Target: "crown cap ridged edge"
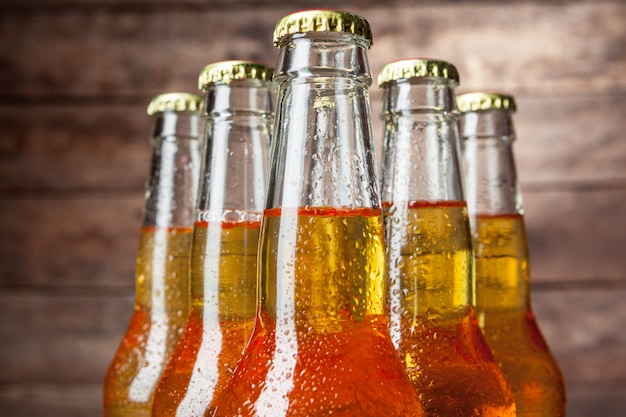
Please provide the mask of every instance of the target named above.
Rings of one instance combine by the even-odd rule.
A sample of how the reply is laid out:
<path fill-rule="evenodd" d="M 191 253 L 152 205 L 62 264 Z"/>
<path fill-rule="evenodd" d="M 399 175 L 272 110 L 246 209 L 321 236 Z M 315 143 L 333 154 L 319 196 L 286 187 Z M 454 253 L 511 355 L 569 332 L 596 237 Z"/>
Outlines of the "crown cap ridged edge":
<path fill-rule="evenodd" d="M 286 36 L 297 33 L 316 32 L 328 32 L 347 33 L 363 37 L 368 41 L 371 46 L 373 40 L 371 28 L 368 21 L 364 18 L 356 14 L 344 11 L 330 10 L 308 10 L 290 14 L 282 18 L 277 24 L 274 31 L 273 38 L 274 45 L 278 46 L 281 39 Z"/>
<path fill-rule="evenodd" d="M 159 94 L 153 97 L 148 106 L 147 111 L 148 115 L 153 115 L 167 111 L 184 112 L 199 112 L 202 106 L 202 97 L 195 94 L 180 92 L 172 92 L 170 93 L 165 93 Z"/>
<path fill-rule="evenodd" d="M 223 61 L 210 64 L 204 67 L 199 76 L 198 83 L 199 89 L 206 90 L 208 86 L 220 82 L 226 84 L 230 84 L 233 80 L 254 79 L 264 81 L 271 81 L 273 73 L 273 68 L 261 63 L 250 61 L 235 60 L 237 61 Z"/>
<path fill-rule="evenodd" d="M 457 106 L 460 112 L 480 111 L 489 110 L 501 110 L 513 113 L 517 110 L 515 101 L 513 96 L 508 94 L 493 92 L 471 92 L 457 95 Z"/>
<path fill-rule="evenodd" d="M 387 83 L 400 80 L 425 77 L 434 78 L 440 78 L 450 80 L 458 84 L 460 80 L 459 74 L 457 68 L 451 63 L 442 60 L 428 59 L 406 59 L 389 63 L 383 67 L 378 76 L 378 85 L 382 86 Z"/>

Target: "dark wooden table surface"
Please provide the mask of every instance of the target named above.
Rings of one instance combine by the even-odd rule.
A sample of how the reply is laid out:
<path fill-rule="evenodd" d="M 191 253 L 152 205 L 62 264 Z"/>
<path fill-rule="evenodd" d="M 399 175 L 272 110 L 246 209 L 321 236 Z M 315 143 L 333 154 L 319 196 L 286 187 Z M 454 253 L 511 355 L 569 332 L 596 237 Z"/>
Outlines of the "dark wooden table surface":
<path fill-rule="evenodd" d="M 270 40 L 275 22 L 288 12 L 309 7 L 338 7 L 364 15 L 372 25 L 374 44 L 369 54 L 374 75 L 389 61 L 410 57 L 435 57 L 453 62 L 462 74 L 459 92 L 488 88 L 511 92 L 518 100 L 516 152 L 525 205 L 532 260 L 534 307 L 545 335 L 566 376 L 569 400 L 568 417 L 624 417 L 626 408 L 626 76 L 626 1 L 512 1 L 503 5 L 494 1 L 333 1 L 225 0 L 4 0 L 0 18 L 0 416 L 99 416 L 101 380 L 130 317 L 134 292 L 134 260 L 150 149 L 147 140 L 150 122 L 145 113 L 147 102 L 157 92 L 180 90 L 197 92 L 197 76 L 205 64 L 226 59 L 254 59 L 274 64 L 277 53 Z M 380 147 L 380 89 L 371 87 L 374 130 Z"/>

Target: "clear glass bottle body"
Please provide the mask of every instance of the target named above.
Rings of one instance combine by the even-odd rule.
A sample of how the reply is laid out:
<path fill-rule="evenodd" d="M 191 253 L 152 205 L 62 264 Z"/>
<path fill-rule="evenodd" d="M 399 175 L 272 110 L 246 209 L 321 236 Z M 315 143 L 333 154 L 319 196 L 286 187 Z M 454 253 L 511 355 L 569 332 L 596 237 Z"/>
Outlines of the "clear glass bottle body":
<path fill-rule="evenodd" d="M 501 367 L 514 395 L 518 417 L 552 417 L 565 415 L 565 388 L 560 370 L 543 337 L 531 308 L 529 260 L 521 197 L 516 172 L 512 145 L 515 137 L 511 114 L 504 110 L 494 109 L 463 113 L 459 123 L 462 136 L 468 205 L 471 219 L 476 261 L 476 309 L 479 323 L 490 347 Z"/>
<path fill-rule="evenodd" d="M 393 342 L 426 411 L 428 416 L 515 416 L 515 409 L 510 390 L 477 324 L 474 308 L 474 268 L 467 208 L 464 199 L 459 161 L 454 89 L 456 82 L 440 77 L 414 77 L 384 83 L 383 115 L 385 128 L 384 132 L 383 201 L 387 247 L 389 327 Z"/>
<path fill-rule="evenodd" d="M 135 308 L 126 332 L 105 377 L 103 395 L 104 416 L 150 416 L 154 389 L 182 333 L 187 316 L 189 295 L 188 278 L 192 230 L 200 170 L 200 140 L 203 124 L 197 112 L 165 111 L 156 115 L 152 145 L 153 149 L 150 175 L 146 187 L 146 197 L 137 259 Z"/>
<path fill-rule="evenodd" d="M 207 415 L 220 416 L 404 416 L 422 416 L 423 412 L 404 370 L 396 355 L 386 327 L 384 295 L 385 288 L 382 214 L 377 190 L 371 130 L 368 88 L 370 80 L 366 52 L 369 42 L 364 38 L 347 33 L 311 32 L 284 37 L 274 79 L 278 84 L 278 103 L 267 201 L 262 226 L 259 265 L 260 283 L 258 312 L 251 340 L 226 392 L 210 406 Z"/>
<path fill-rule="evenodd" d="M 270 139 L 273 121 L 273 98 L 269 81 L 254 79 L 237 79 L 227 83 L 217 82 L 206 88 L 205 107 L 208 114 L 200 200 L 193 235 L 191 262 L 191 300 L 189 316 L 185 330 L 155 392 L 153 416 L 172 416 L 183 417 L 202 416 L 213 397 L 219 396 L 232 373 L 250 336 L 255 321 L 257 278 L 257 252 L 262 214 L 265 200 Z"/>

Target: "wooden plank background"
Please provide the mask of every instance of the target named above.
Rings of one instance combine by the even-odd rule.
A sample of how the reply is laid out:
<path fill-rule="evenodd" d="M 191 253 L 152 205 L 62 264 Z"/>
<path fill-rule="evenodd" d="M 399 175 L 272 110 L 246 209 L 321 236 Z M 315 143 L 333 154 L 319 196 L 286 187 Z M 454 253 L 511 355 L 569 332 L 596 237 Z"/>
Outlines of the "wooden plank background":
<path fill-rule="evenodd" d="M 533 272 L 533 305 L 545 335 L 566 376 L 569 417 L 621 417 L 626 415 L 626 144 L 626 1 L 525 1 L 499 2 L 380 0 L 332 2 L 263 0 L 255 2 L 240 0 L 4 0 L 0 24 L 0 416 L 99 416 L 102 377 L 131 315 L 134 286 L 134 260 L 150 149 L 147 140 L 150 122 L 144 112 L 149 98 L 160 91 L 196 90 L 198 72 L 208 63 L 228 59 L 254 59 L 274 64 L 277 54 L 270 41 L 275 22 L 290 11 L 313 7 L 345 8 L 365 16 L 372 25 L 374 44 L 369 55 L 374 76 L 389 61 L 409 57 L 433 57 L 452 61 L 462 74 L 460 92 L 483 88 L 507 90 L 518 98 L 516 153 L 526 210 Z M 380 147 L 380 89 L 371 87 L 374 130 Z"/>

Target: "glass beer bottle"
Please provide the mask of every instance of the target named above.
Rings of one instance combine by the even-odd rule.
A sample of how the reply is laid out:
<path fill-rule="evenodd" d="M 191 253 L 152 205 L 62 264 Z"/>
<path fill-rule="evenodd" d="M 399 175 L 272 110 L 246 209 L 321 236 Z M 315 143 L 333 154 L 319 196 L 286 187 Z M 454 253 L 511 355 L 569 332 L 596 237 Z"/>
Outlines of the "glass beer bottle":
<path fill-rule="evenodd" d="M 280 53 L 274 79 L 278 89 L 278 104 L 272 146 L 269 187 L 262 225 L 259 259 L 259 305 L 251 339 L 229 385 L 207 410 L 207 416 L 262 416 L 266 417 L 333 416 L 369 417 L 424 416 L 421 406 L 391 343 L 385 319 L 385 270 L 382 213 L 376 184 L 368 90 L 371 81 L 366 53 L 372 41 L 368 21 L 351 13 L 326 10 L 312 10 L 288 15 L 278 22 L 273 36 Z"/>
<path fill-rule="evenodd" d="M 126 332 L 105 377 L 103 395 L 104 417 L 127 416 L 150 416 L 153 392 L 181 334 L 187 317 L 189 292 L 188 283 L 188 274 L 195 204 L 200 172 L 202 122 L 200 117 L 201 97 L 185 93 L 169 93 L 156 96 L 148 106 L 148 114 L 155 118 L 151 143 L 153 151 L 149 178 L 146 187 L 145 203 L 137 259 L 135 308 Z"/>
<path fill-rule="evenodd" d="M 544 339 L 531 309 L 529 260 L 520 189 L 518 185 L 512 146 L 515 139 L 512 114 L 515 110 L 515 99 L 507 94 L 475 92 L 458 96 L 457 101 L 461 114 L 459 124 L 462 140 L 468 205 L 473 234 L 476 263 L 476 309 L 479 323 L 494 354 L 501 367 L 514 395 L 518 417 L 561 417 L 565 415 L 565 389 L 561 372 Z"/>
<path fill-rule="evenodd" d="M 153 404 L 153 416 L 172 416 L 185 417 L 202 416 L 211 399 L 220 394 L 241 356 L 255 322 L 257 250 L 266 189 L 270 137 L 273 123 L 273 100 L 271 82 L 272 69 L 262 64 L 246 61 L 227 61 L 206 65 L 199 77 L 200 88 L 205 91 L 205 111 L 207 119 L 203 173 L 197 217 L 194 227 L 191 255 L 191 293 L 190 312 L 185 330 L 157 387 Z"/>
<path fill-rule="evenodd" d="M 428 415 L 434 417 L 457 416 L 516 416 L 511 392 L 477 324 L 474 308 L 474 279 L 473 258 L 467 208 L 464 199 L 459 161 L 457 118 L 454 89 L 459 81 L 457 69 L 447 62 L 427 59 L 408 59 L 387 64 L 380 72 L 378 81 L 383 90 L 384 154 L 382 196 L 387 244 L 389 327 L 392 340 Z"/>

